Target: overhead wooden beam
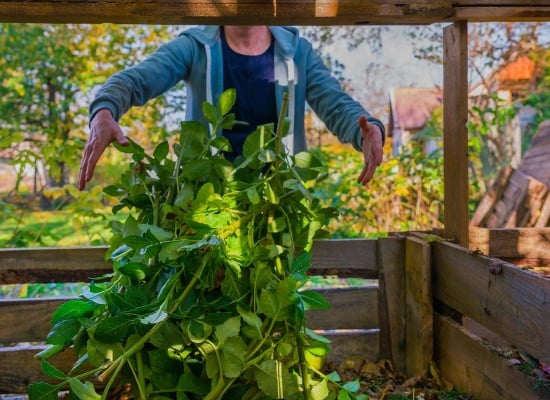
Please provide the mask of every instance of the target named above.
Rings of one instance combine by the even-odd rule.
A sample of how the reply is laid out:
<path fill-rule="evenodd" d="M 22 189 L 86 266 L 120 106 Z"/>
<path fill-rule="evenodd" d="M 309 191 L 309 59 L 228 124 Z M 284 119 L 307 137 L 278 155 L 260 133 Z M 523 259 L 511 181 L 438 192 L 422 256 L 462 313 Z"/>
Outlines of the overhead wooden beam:
<path fill-rule="evenodd" d="M 520 0 L 482 0 L 476 1 L 464 0 L 460 1 L 444 0 L 355 0 L 24 0 L 0 0 L 0 22 L 69 23 L 101 23 L 164 24 L 235 24 L 250 25 L 254 24 L 291 25 L 410 24 L 428 24 L 436 22 L 451 22 L 464 19 L 471 21 L 517 21 L 550 20 L 550 6 L 547 0 L 530 0 L 527 5 Z"/>
<path fill-rule="evenodd" d="M 466 126 L 468 116 L 467 39 L 467 24 L 464 20 L 445 27 L 443 39 L 444 43 L 444 141 L 444 225 L 445 237 L 453 237 L 461 245 L 468 247 L 469 241 L 469 234 L 468 227 L 469 223 L 468 204 L 469 196 L 468 187 L 468 134 Z"/>

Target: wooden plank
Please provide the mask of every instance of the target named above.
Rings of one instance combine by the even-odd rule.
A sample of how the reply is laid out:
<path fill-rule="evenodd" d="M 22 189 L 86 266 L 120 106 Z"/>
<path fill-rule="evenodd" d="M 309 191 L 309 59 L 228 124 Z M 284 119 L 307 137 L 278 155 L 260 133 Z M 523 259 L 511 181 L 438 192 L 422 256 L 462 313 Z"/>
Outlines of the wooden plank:
<path fill-rule="evenodd" d="M 547 195 L 545 200 L 540 210 L 539 218 L 538 219 L 535 225 L 535 228 L 542 228 L 546 227 L 549 223 L 550 219 L 550 194 L 548 195 Z"/>
<path fill-rule="evenodd" d="M 39 360 L 33 356 L 46 347 L 38 344 L 32 346 L 6 347 L 0 349 L 0 393 L 9 393 L 18 394 L 27 393 L 28 385 L 33 382 L 41 381 L 57 383 L 48 378 L 42 373 Z M 76 358 L 72 350 L 65 350 L 49 362 L 63 371 L 69 371 L 71 368 Z"/>
<path fill-rule="evenodd" d="M 499 228 L 495 229 L 477 228 L 470 228 L 470 250 L 479 251 L 488 256 L 499 258 L 531 258 L 550 259 L 550 228 Z"/>
<path fill-rule="evenodd" d="M 405 247 L 403 239 L 393 238 L 378 238 L 379 263 L 382 267 L 380 274 L 379 287 L 380 285 L 380 302 L 381 306 L 380 315 L 380 339 L 381 347 L 380 351 L 381 357 L 390 360 L 396 370 L 404 372 L 405 368 L 405 293 L 403 289 L 405 286 Z M 383 354 L 388 351 L 383 348 L 383 341 L 388 341 L 389 354 Z"/>
<path fill-rule="evenodd" d="M 495 6 L 491 7 L 487 6 L 477 7 L 475 6 L 467 7 L 456 6 L 453 8 L 455 20 L 465 20 L 473 22 L 518 22 L 522 21 L 539 22 L 550 21 L 550 8 L 545 0 L 537 2 L 529 1 L 530 4 L 516 4 L 511 7 Z M 504 5 L 504 2 L 499 3 Z M 480 4 L 483 2 L 477 2 Z M 538 4 L 541 6 L 536 6 Z"/>
<path fill-rule="evenodd" d="M 406 330 L 405 339 L 406 346 L 405 369 L 407 376 L 421 376 L 426 374 L 433 356 L 433 308 L 431 282 L 431 265 L 430 244 L 419 238 L 413 237 L 407 237 L 405 247 L 405 326 Z"/>
<path fill-rule="evenodd" d="M 55 299 L 0 299 L 0 344 L 5 344 L 28 342 L 40 342 L 44 341 L 51 327 L 50 320 L 53 313 L 60 304 L 70 299 L 68 297 Z"/>
<path fill-rule="evenodd" d="M 548 399 L 547 393 L 537 392 L 532 389 L 535 382 L 516 368 L 510 366 L 507 361 L 491 349 L 487 347 L 476 337 L 454 322 L 446 318 L 439 316 L 435 318 L 436 345 L 436 361 L 442 378 L 450 383 L 459 390 L 469 394 L 475 398 L 487 400 L 539 400 Z"/>
<path fill-rule="evenodd" d="M 478 205 L 470 221 L 469 226 L 472 227 L 482 227 L 486 225 L 486 221 L 494 207 L 502 195 L 508 183 L 510 177 L 514 169 L 510 166 L 506 166 L 500 170 L 497 177 Z"/>
<path fill-rule="evenodd" d="M 96 247 L 58 248 L 28 248 L 0 249 L 0 284 L 66 282 L 88 282 L 90 278 L 98 276 L 112 271 L 112 265 L 104 260 L 107 248 L 102 246 Z M 313 264 L 310 272 L 314 274 L 362 277 L 367 278 L 378 278 L 378 268 L 376 258 L 376 240 L 370 239 L 355 239 L 353 240 L 324 240 L 316 242 L 313 248 Z"/>
<path fill-rule="evenodd" d="M 468 208 L 469 191 L 468 180 L 468 134 L 466 126 L 468 114 L 467 40 L 467 22 L 461 21 L 445 27 L 443 32 L 444 58 L 444 186 L 444 211 L 445 237 L 453 237 L 458 243 L 468 246 L 468 225 L 469 221 Z"/>
<path fill-rule="evenodd" d="M 379 327 L 378 287 L 376 286 L 356 288 L 334 288 L 314 290 L 324 296 L 331 305 L 331 310 L 311 310 L 306 313 L 309 329 L 373 329 Z M 60 304 L 73 298 L 72 296 L 63 298 L 35 299 L 0 299 L 0 343 L 5 344 L 28 342 L 40 342 L 45 339 L 51 328 L 50 320 L 53 313 Z"/>
<path fill-rule="evenodd" d="M 504 261 L 476 254 L 459 246 L 446 242 L 433 242 L 432 257 L 434 297 L 464 315 L 473 319 L 518 348 L 527 352 L 547 364 L 550 363 L 550 318 L 550 279 L 526 270 L 522 270 Z"/>
<path fill-rule="evenodd" d="M 75 282 L 86 282 L 90 279 L 112 271 L 112 266 L 104 260 L 107 247 L 79 247 L 77 248 L 22 248 L 0 249 L 0 284 L 25 283 Z"/>
<path fill-rule="evenodd" d="M 347 277 L 378 278 L 378 266 L 376 254 L 376 239 L 348 239 L 334 240 L 321 240 L 315 241 L 312 250 L 312 265 L 309 273 L 312 275 L 336 275 L 342 277 Z"/>
<path fill-rule="evenodd" d="M 325 297 L 331 305 L 331 308 L 327 310 L 311 310 L 306 312 L 307 327 L 314 330 L 355 329 L 373 329 L 379 327 L 378 299 L 378 288 L 374 286 L 373 287 L 357 288 L 344 288 L 317 290 L 316 291 Z"/>
<path fill-rule="evenodd" d="M 331 350 L 327 358 L 327 362 L 338 364 L 343 361 L 351 359 L 358 359 L 367 360 L 375 362 L 379 359 L 379 330 L 373 330 L 363 331 L 359 330 L 344 330 L 340 331 L 316 331 L 331 341 Z"/>
<path fill-rule="evenodd" d="M 168 24 L 224 24 L 321 25 L 378 24 L 424 24 L 468 20 L 473 22 L 488 21 L 550 21 L 550 8 L 545 0 L 529 1 L 529 3 L 503 1 L 495 2 L 488 0 L 471 3 L 467 1 L 433 0 L 386 1 L 372 0 L 181 0 L 30 0 L 23 1 L 10 0 L 0 0 L 0 22 L 65 23 L 97 23 Z"/>
<path fill-rule="evenodd" d="M 487 220 L 486 227 L 493 228 L 503 227 L 507 225 L 512 226 L 517 226 L 516 221 L 517 211 L 524 200 L 526 195 L 529 182 L 529 178 L 521 172 L 516 170 L 512 174 L 506 187 L 495 207 L 494 211 Z"/>

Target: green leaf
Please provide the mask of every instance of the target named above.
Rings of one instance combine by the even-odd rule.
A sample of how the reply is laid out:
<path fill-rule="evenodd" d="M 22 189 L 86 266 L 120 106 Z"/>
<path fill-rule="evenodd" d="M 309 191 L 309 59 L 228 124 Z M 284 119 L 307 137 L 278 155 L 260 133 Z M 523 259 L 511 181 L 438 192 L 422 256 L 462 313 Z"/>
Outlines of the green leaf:
<path fill-rule="evenodd" d="M 239 304 L 237 307 L 237 310 L 244 321 L 249 325 L 255 328 L 260 332 L 262 325 L 262 321 L 260 317 L 258 315 L 247 309 L 246 309 L 244 305 Z"/>
<path fill-rule="evenodd" d="M 127 192 L 126 188 L 121 185 L 120 185 L 112 184 L 114 185 L 109 185 L 104 188 L 103 191 L 107 195 L 116 197 L 121 196 L 126 194 Z"/>
<path fill-rule="evenodd" d="M 74 319 L 68 320 L 62 320 L 55 324 L 47 336 L 46 341 L 44 341 L 48 344 L 59 345 L 65 345 L 71 342 L 77 333 L 81 326 L 78 320 Z"/>
<path fill-rule="evenodd" d="M 305 290 L 300 292 L 300 296 L 305 305 L 305 310 L 311 310 L 309 309 L 320 310 L 329 309 L 331 306 L 329 302 L 320 294 L 313 291 Z"/>
<path fill-rule="evenodd" d="M 275 233 L 281 232 L 287 228 L 287 220 L 285 216 L 282 216 L 277 218 L 273 219 L 268 222 L 268 232 Z"/>
<path fill-rule="evenodd" d="M 240 336 L 233 336 L 228 338 L 227 338 L 221 349 L 223 370 L 224 376 L 231 378 L 238 378 L 245 365 L 246 348 L 248 348 Z"/>
<path fill-rule="evenodd" d="M 34 355 L 35 358 L 40 359 L 46 360 L 54 356 L 64 350 L 66 346 L 64 345 L 52 345 L 47 347 L 43 350 Z"/>
<path fill-rule="evenodd" d="M 106 343 L 116 343 L 120 341 L 127 336 L 130 326 L 132 322 L 127 319 L 119 317 L 108 317 L 98 322 L 94 335 L 95 339 L 101 342 Z"/>
<path fill-rule="evenodd" d="M 135 279 L 139 281 L 143 281 L 146 276 L 146 270 L 147 266 L 145 264 L 137 262 L 133 262 L 125 265 L 120 266 L 118 269 L 119 272 L 128 277 Z"/>
<path fill-rule="evenodd" d="M 192 160 L 186 163 L 180 176 L 187 179 L 192 180 L 197 180 L 200 178 L 206 178 L 210 175 L 212 167 L 212 163 L 210 160 L 200 159 Z"/>
<path fill-rule="evenodd" d="M 202 379 L 194 375 L 190 369 L 187 366 L 184 373 L 180 377 L 178 381 L 176 389 L 179 391 L 187 392 L 199 395 L 206 395 L 210 390 L 210 381 L 207 379 Z"/>
<path fill-rule="evenodd" d="M 293 398 L 292 396 L 298 392 L 298 387 L 295 379 L 284 367 L 277 371 L 277 361 L 271 359 L 262 361 L 254 370 L 254 376 L 259 386 L 264 393 L 272 398 L 280 399 L 283 398 Z"/>
<path fill-rule="evenodd" d="M 230 152 L 232 149 L 231 145 L 227 137 L 223 136 L 219 136 L 215 138 L 211 141 L 211 146 L 222 151 Z M 221 127 L 224 129 L 228 129 L 231 127 L 226 127 L 225 125 Z"/>
<path fill-rule="evenodd" d="M 160 161 L 165 159 L 169 152 L 169 146 L 168 142 L 164 141 L 163 140 L 155 149 L 153 155 L 156 160 Z"/>
<path fill-rule="evenodd" d="M 356 379 L 354 380 L 346 383 L 342 386 L 348 391 L 354 393 L 358 392 L 360 388 L 360 383 L 358 379 Z"/>
<path fill-rule="evenodd" d="M 75 319 L 88 317 L 93 313 L 96 306 L 92 303 L 88 301 L 78 300 L 69 300 L 59 306 L 53 314 L 51 318 L 51 323 L 55 324 L 63 320 Z"/>
<path fill-rule="evenodd" d="M 223 345 L 223 344 L 227 338 L 239 335 L 241 325 L 240 321 L 242 321 L 240 317 L 236 316 L 228 319 L 222 324 L 215 327 L 215 335 L 218 340 L 218 345 Z"/>
<path fill-rule="evenodd" d="M 255 187 L 251 187 L 247 189 L 246 192 L 248 198 L 252 204 L 259 204 L 261 200 L 261 199 Z"/>
<path fill-rule="evenodd" d="M 161 308 L 160 308 L 140 319 L 140 322 L 144 324 L 156 324 L 163 321 L 167 318 L 168 318 L 168 314 Z"/>
<path fill-rule="evenodd" d="M 348 392 L 344 390 L 340 390 L 338 393 L 338 395 L 337 400 L 351 400 L 351 398 Z"/>
<path fill-rule="evenodd" d="M 139 236 L 135 235 L 131 235 L 123 238 L 122 243 L 128 246 L 134 250 L 141 250 L 151 245 L 155 244 L 155 242 L 154 242 L 149 239 Z"/>
<path fill-rule="evenodd" d="M 275 318 L 277 315 L 279 309 L 279 305 L 277 300 L 277 296 L 273 292 L 269 290 L 263 289 L 260 295 L 259 310 L 269 318 Z"/>
<path fill-rule="evenodd" d="M 307 168 L 315 168 L 320 167 L 323 165 L 322 164 L 319 160 L 313 153 L 309 152 L 305 151 L 307 152 L 301 152 L 294 155 L 294 159 L 296 167 Z"/>
<path fill-rule="evenodd" d="M 205 126 L 199 122 L 195 121 L 184 121 L 181 123 L 180 144 L 181 149 L 178 156 L 185 160 L 189 160 L 197 158 L 207 149 L 207 131 Z"/>
<path fill-rule="evenodd" d="M 101 396 L 96 392 L 94 386 L 91 382 L 87 382 L 83 383 L 79 380 L 75 378 L 71 378 L 69 381 L 69 385 L 73 394 L 81 400 L 100 400 Z"/>
<path fill-rule="evenodd" d="M 202 107 L 202 111 L 205 118 L 207 122 L 211 124 L 216 125 L 216 124 L 218 120 L 218 112 L 215 106 L 207 102 L 203 102 Z"/>
<path fill-rule="evenodd" d="M 66 379 L 66 374 L 49 363 L 43 359 L 41 362 L 41 368 L 45 375 L 49 377 L 57 379 L 62 380 Z"/>
<path fill-rule="evenodd" d="M 230 112 L 236 100 L 237 94 L 235 89 L 231 88 L 224 91 L 220 96 L 218 100 L 218 107 L 221 115 L 224 116 Z"/>
<path fill-rule="evenodd" d="M 60 390 L 59 387 L 43 382 L 34 382 L 29 385 L 28 394 L 30 400 L 58 400 L 58 394 Z"/>
<path fill-rule="evenodd" d="M 311 390 L 311 396 L 312 400 L 322 400 L 326 399 L 329 394 L 329 390 L 327 382 L 324 378 L 323 380 L 314 385 Z"/>
<path fill-rule="evenodd" d="M 145 233 L 150 232 L 157 241 L 165 241 L 169 240 L 173 238 L 173 233 L 169 232 L 162 228 L 161 227 L 149 224 L 139 224 L 140 232 Z"/>
<path fill-rule="evenodd" d="M 265 197 L 270 203 L 275 204 L 279 204 L 279 197 L 277 193 L 269 183 L 270 182 L 265 182 Z"/>
<path fill-rule="evenodd" d="M 195 343 L 199 343 L 207 339 L 210 335 L 212 331 L 212 326 L 209 325 L 200 321 L 195 320 L 191 320 L 187 326 L 187 333 L 191 341 Z"/>

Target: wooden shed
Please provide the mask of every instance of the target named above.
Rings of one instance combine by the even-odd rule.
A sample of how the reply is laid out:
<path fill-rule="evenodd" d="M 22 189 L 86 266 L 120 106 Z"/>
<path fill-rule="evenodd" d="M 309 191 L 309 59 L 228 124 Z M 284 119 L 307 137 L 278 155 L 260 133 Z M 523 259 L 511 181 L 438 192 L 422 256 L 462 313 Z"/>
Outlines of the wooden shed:
<path fill-rule="evenodd" d="M 315 268 L 333 273 L 343 270 L 379 280 L 377 287 L 332 295 L 335 308 L 360 311 L 355 319 L 340 319 L 337 312 L 330 317 L 311 317 L 317 328 L 332 329 L 350 328 L 352 332 L 338 338 L 342 344 L 336 355 L 346 356 L 345 351 L 389 358 L 409 375 L 424 374 L 434 359 L 443 377 L 460 389 L 481 399 L 548 399 L 549 394 L 533 390 L 533 384 L 486 345 L 476 334 L 460 323 L 462 317 L 471 318 L 491 332 L 547 364 L 550 360 L 550 279 L 522 270 L 500 258 L 505 249 L 508 261 L 527 257 L 530 250 L 550 259 L 550 248 L 546 245 L 550 233 L 542 229 L 489 230 L 476 231 L 476 247 L 470 250 L 468 203 L 467 92 L 467 47 L 469 22 L 499 22 L 550 21 L 550 3 L 546 0 L 210 0 L 0 0 L 0 22 L 179 24 L 233 24 L 310 25 L 421 24 L 444 23 L 444 156 L 445 206 L 443 240 L 434 240 L 431 235 L 402 234 L 383 239 L 319 242 L 314 258 Z M 104 248 L 75 249 L 0 249 L 0 283 L 57 282 L 79 281 L 108 268 L 103 261 Z M 0 341 L 9 343 L 34 342 L 44 337 L 48 327 L 47 315 L 59 301 L 22 300 L 1 300 Z M 39 366 L 32 356 L 36 350 L 16 346 L 0 348 L 0 393 L 22 393 L 28 383 L 39 377 Z M 503 234 L 506 246 L 497 246 Z"/>

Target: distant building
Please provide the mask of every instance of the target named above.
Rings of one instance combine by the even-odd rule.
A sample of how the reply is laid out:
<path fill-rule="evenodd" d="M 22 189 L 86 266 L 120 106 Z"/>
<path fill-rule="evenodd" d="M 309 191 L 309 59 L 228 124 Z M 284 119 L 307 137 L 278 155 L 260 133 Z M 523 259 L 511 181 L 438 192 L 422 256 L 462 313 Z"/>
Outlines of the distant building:
<path fill-rule="evenodd" d="M 442 106 L 443 96 L 443 91 L 438 88 L 392 88 L 390 91 L 390 111 L 388 129 L 389 136 L 392 137 L 393 153 L 398 154 L 402 145 L 406 144 L 412 137 L 424 128 L 432 113 L 436 108 Z M 435 145 L 432 141 L 424 144 L 424 151 L 429 154 L 433 149 Z"/>

